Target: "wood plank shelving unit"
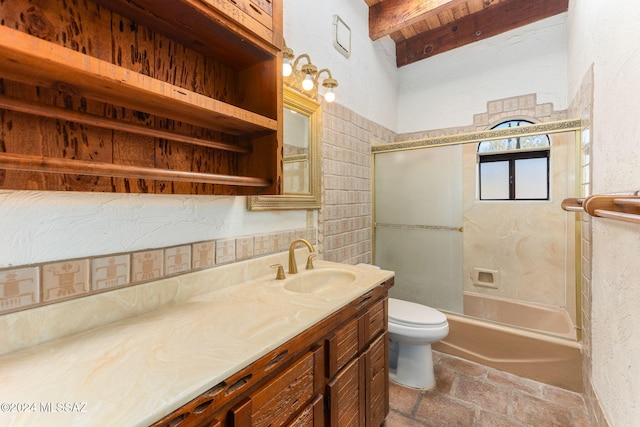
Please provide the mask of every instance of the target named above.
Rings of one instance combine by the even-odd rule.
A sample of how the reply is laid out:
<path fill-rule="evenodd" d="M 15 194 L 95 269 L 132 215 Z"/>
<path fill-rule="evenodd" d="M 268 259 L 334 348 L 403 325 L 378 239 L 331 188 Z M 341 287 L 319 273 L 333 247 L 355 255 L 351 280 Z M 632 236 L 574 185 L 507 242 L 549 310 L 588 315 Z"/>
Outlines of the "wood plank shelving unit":
<path fill-rule="evenodd" d="M 281 191 L 282 163 L 281 121 L 282 101 L 282 79 L 280 75 L 282 35 L 282 10 L 279 0 L 177 0 L 161 2 L 142 0 L 118 0 L 90 2 L 47 1 L 35 4 L 25 0 L 0 4 L 0 106 L 0 189 L 14 189 L 209 194 L 277 194 Z"/>

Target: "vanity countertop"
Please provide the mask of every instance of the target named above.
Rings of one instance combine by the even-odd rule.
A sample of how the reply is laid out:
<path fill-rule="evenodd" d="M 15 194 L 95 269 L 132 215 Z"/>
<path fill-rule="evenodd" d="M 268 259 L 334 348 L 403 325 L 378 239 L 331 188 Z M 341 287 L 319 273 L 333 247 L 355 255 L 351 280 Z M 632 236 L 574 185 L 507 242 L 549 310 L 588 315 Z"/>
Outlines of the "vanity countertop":
<path fill-rule="evenodd" d="M 394 275 L 392 272 L 317 260 L 316 269 L 338 268 L 352 271 L 357 279 L 336 291 L 315 293 L 298 293 L 285 290 L 282 281 L 275 280 L 275 273 L 207 291 L 192 292 L 189 296 L 151 310 L 0 356 L 0 426 L 147 426 L 186 403 Z M 218 268 L 182 275 L 173 281 L 188 288 L 190 282 L 206 283 L 208 274 L 213 282 Z M 162 280 L 150 284 L 145 294 L 147 298 L 153 298 L 153 286 L 163 287 Z M 76 303 L 66 308 L 80 307 Z M 67 313 L 67 318 L 73 318 L 73 313 Z"/>

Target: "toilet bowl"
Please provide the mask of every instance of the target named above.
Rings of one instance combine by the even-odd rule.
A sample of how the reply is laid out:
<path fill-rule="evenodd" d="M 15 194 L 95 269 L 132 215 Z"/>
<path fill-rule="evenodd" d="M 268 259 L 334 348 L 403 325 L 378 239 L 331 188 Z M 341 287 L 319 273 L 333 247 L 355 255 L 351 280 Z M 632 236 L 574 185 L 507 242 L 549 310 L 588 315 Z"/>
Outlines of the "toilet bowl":
<path fill-rule="evenodd" d="M 445 338 L 449 331 L 449 327 L 446 316 L 436 309 L 412 302 L 389 298 L 388 310 L 389 326 L 390 379 L 398 383 L 409 387 L 421 389 L 431 389 L 435 383 L 431 344 Z"/>

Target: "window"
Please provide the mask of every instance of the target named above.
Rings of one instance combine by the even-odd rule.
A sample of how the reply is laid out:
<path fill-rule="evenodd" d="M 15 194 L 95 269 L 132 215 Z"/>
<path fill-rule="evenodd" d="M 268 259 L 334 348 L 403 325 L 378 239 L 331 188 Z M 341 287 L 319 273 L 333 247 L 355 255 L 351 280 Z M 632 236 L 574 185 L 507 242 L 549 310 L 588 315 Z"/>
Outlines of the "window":
<path fill-rule="evenodd" d="M 549 200 L 549 168 L 550 140 L 547 135 L 534 135 L 536 136 L 513 137 L 497 140 L 481 142 L 478 147 L 479 200 Z M 532 122 L 521 120 L 512 120 L 499 124 L 491 129 L 499 129 L 531 124 Z"/>

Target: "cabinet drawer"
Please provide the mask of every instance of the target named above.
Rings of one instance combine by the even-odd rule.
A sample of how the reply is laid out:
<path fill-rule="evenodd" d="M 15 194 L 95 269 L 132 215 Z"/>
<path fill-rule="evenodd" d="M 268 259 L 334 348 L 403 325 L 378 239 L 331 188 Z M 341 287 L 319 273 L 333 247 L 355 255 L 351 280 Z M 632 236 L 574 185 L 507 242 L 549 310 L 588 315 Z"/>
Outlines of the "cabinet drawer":
<path fill-rule="evenodd" d="M 254 427 L 283 425 L 288 419 L 303 408 L 311 399 L 314 393 L 314 353 L 310 352 L 304 356 L 291 367 L 279 375 L 267 385 L 251 396 L 251 405 L 252 409 L 251 424 Z"/>
<path fill-rule="evenodd" d="M 324 400 L 322 395 L 318 395 L 311 404 L 300 413 L 287 427 L 319 427 L 324 426 Z"/>
<path fill-rule="evenodd" d="M 387 319 L 385 307 L 386 300 L 381 300 L 373 305 L 367 312 L 364 317 L 365 325 L 364 338 L 365 344 L 371 342 L 378 334 L 387 329 Z"/>
<path fill-rule="evenodd" d="M 358 354 L 359 348 L 359 330 L 358 319 L 353 319 L 337 331 L 332 337 L 327 340 L 328 356 L 328 369 L 327 376 L 332 377 L 348 362 Z"/>
<path fill-rule="evenodd" d="M 272 43 L 273 35 L 272 31 L 273 27 L 272 8 L 271 1 L 262 0 L 205 0 L 209 5 L 258 35 L 265 40 Z"/>

